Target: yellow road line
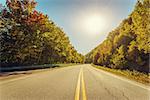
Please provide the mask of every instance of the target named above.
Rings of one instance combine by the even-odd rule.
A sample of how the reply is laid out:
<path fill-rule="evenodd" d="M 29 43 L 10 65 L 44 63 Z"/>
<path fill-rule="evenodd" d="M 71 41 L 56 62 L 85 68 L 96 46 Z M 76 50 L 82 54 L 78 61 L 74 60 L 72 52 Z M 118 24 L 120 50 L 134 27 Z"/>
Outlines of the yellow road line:
<path fill-rule="evenodd" d="M 84 82 L 83 71 L 82 72 L 82 81 L 81 79 L 82 83 L 82 95 L 83 99 L 81 100 L 87 100 L 86 96 L 85 83 Z"/>
<path fill-rule="evenodd" d="M 82 100 L 87 100 L 86 93 L 85 85 L 84 80 L 83 73 L 83 69 L 81 67 L 78 78 L 77 85 L 75 93 L 75 100 L 80 100 L 80 82 L 82 86 Z"/>
<path fill-rule="evenodd" d="M 80 96 L 80 84 L 81 72 L 82 71 L 81 68 L 79 73 L 77 85 L 75 93 L 75 100 L 79 100 Z"/>

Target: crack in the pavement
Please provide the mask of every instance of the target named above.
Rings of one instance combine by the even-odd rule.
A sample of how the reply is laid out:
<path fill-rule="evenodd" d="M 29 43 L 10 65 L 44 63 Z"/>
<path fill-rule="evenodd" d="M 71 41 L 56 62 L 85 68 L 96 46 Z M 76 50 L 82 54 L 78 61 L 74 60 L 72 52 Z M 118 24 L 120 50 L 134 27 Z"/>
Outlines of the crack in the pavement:
<path fill-rule="evenodd" d="M 115 100 L 119 100 L 119 98 L 111 93 L 108 88 L 104 87 L 104 88 L 107 92 L 109 94 L 115 98 Z"/>
<path fill-rule="evenodd" d="M 121 92 L 123 97 L 127 100 L 130 100 L 125 94 L 124 92 L 120 90 L 120 92 Z"/>
<path fill-rule="evenodd" d="M 123 91 L 117 89 L 118 88 L 112 87 L 116 89 L 115 90 L 117 90 L 121 92 L 123 97 L 127 100 L 130 100 L 125 94 Z M 119 99 L 119 98 L 111 93 L 108 88 L 104 87 L 107 92 L 112 96 Z M 93 75 L 93 76 L 97 77 L 94 75 Z M 103 83 L 102 85 L 104 86 Z"/>
<path fill-rule="evenodd" d="M 108 94 L 115 98 L 115 100 L 119 100 L 119 98 L 110 92 L 108 88 L 104 87 L 103 83 L 99 82 L 96 78 L 96 77 L 92 72 L 88 70 L 90 72 L 88 73 L 92 73 L 91 74 L 94 78 L 96 82 L 106 90 Z"/>
<path fill-rule="evenodd" d="M 117 89 L 118 88 L 112 87 L 116 89 L 115 90 L 116 90 L 120 91 L 122 95 L 126 100 L 130 100 L 125 94 L 123 91 Z M 104 87 L 104 85 L 102 84 L 100 85 L 103 85 L 104 89 L 112 96 L 116 98 L 118 98 L 118 100 L 119 100 L 119 98 L 111 93 L 108 88 Z M 93 75 L 93 76 L 97 77 L 94 75 Z M 95 71 L 97 71 L 96 69 Z M 90 73 L 92 73 L 91 71 Z M 96 78 L 95 77 L 95 79 L 96 79 Z M 99 82 L 99 81 L 98 80 L 98 82 Z"/>

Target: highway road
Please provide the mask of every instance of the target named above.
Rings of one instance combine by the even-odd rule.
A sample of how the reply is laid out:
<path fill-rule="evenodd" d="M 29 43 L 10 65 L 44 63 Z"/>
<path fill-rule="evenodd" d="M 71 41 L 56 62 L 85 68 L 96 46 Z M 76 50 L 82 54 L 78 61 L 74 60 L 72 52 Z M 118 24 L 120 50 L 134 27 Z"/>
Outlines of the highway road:
<path fill-rule="evenodd" d="M 77 65 L 68 67 L 53 69 L 54 70 L 45 71 L 28 75 L 12 79 L 6 80 L 0 82 L 0 100 L 150 100 L 150 88 L 146 86 L 141 84 L 122 77 L 118 76 L 112 74 L 93 67 L 89 64 L 86 64 L 82 65 Z"/>

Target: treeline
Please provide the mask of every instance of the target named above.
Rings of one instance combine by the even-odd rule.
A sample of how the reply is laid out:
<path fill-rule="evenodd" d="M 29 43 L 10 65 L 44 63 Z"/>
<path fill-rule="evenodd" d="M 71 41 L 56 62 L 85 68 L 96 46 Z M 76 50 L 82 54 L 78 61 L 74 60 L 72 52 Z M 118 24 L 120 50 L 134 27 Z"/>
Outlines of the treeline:
<path fill-rule="evenodd" d="M 6 3 L 6 7 L 2 7 L 0 13 L 0 55 L 1 67 L 10 66 L 30 65 L 39 64 L 61 63 L 83 63 L 85 57 L 78 53 L 75 49 L 71 44 L 68 37 L 66 35 L 63 30 L 56 25 L 52 20 L 50 20 L 48 16 L 43 14 L 43 13 L 36 11 L 35 8 L 37 4 L 38 3 L 33 0 L 7 0 Z"/>
<path fill-rule="evenodd" d="M 93 63 L 99 65 L 110 67 L 110 68 L 123 69 L 135 70 L 148 73 L 149 71 L 150 73 L 149 64 L 150 44 L 150 1 L 148 0 L 138 0 L 135 7 L 134 11 L 131 13 L 127 19 L 123 20 L 121 24 L 116 29 L 109 33 L 109 34 L 106 40 L 105 40 L 98 46 L 89 53 L 86 56 L 86 62 L 89 63 Z"/>

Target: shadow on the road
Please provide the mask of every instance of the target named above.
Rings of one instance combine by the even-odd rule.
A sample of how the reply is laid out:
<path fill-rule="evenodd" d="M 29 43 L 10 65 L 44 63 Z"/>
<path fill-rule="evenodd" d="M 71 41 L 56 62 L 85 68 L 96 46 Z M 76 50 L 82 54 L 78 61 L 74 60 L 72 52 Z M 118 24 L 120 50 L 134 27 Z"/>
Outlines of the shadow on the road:
<path fill-rule="evenodd" d="M 4 73 L 0 73 L 0 77 L 4 77 L 12 75 L 21 75 L 32 74 L 32 72 L 2 72 Z"/>

